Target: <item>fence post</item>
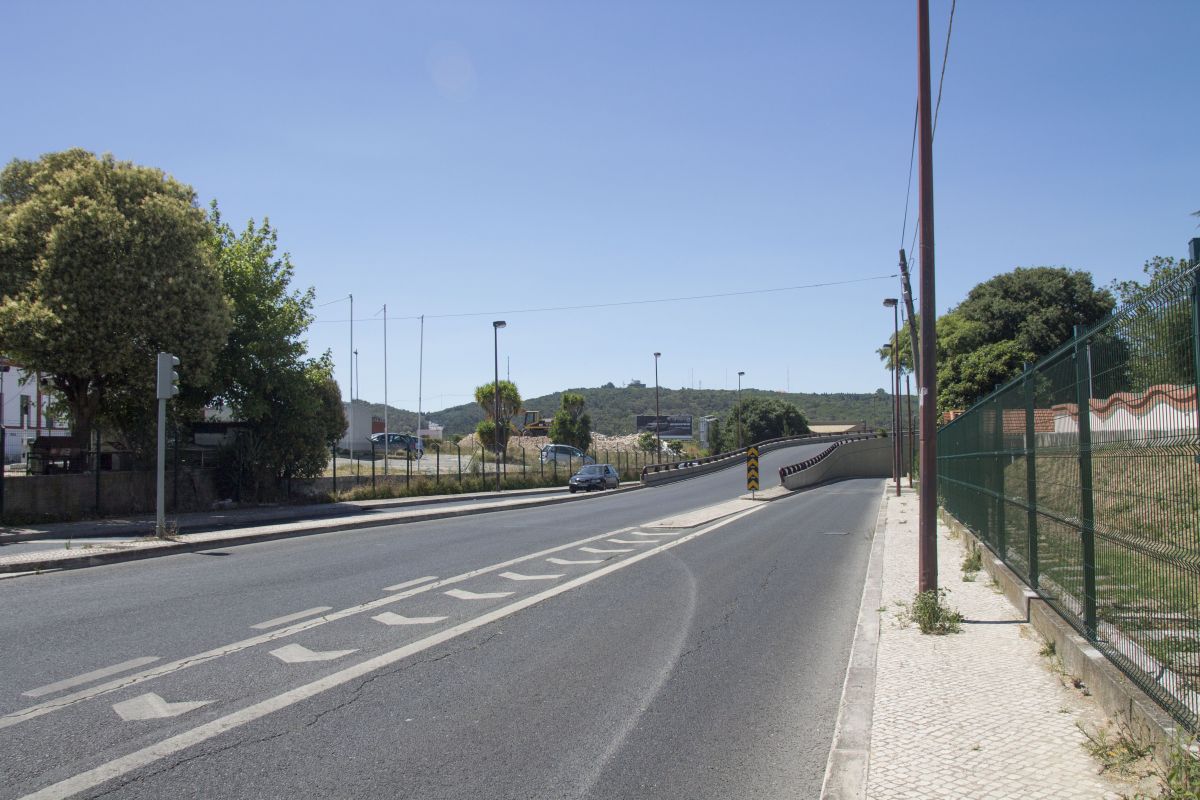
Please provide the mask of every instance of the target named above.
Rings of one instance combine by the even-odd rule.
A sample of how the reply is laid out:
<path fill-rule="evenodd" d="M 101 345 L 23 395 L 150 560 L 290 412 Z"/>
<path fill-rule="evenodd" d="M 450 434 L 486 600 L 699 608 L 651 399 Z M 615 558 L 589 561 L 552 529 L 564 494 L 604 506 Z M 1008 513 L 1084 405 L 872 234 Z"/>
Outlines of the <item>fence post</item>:
<path fill-rule="evenodd" d="M 440 456 L 441 444 L 439 443 L 435 450 L 435 485 L 440 485 Z"/>
<path fill-rule="evenodd" d="M 371 479 L 372 493 L 376 493 L 376 455 L 375 450 L 376 444 L 372 439 L 371 444 L 371 449 L 372 453 L 371 458 Z M 385 445 L 385 454 L 386 452 L 386 443 Z"/>
<path fill-rule="evenodd" d="M 1192 340 L 1194 377 L 1196 385 L 1193 401 L 1196 409 L 1197 425 L 1197 438 L 1200 442 L 1200 269 L 1198 269 L 1193 278 L 1191 296 Z M 1200 464 L 1200 451 L 1195 456 L 1196 463 Z M 1197 264 L 1193 262 L 1193 268 L 1197 268 Z"/>
<path fill-rule="evenodd" d="M 336 441 L 331 444 L 332 464 L 333 493 L 336 497 L 337 491 L 337 460 Z M 239 487 L 240 485 L 240 458 L 239 460 Z"/>
<path fill-rule="evenodd" d="M 1091 377 L 1089 373 L 1088 342 L 1082 335 L 1082 326 L 1075 326 L 1076 341 L 1074 351 L 1079 440 L 1080 496 L 1080 523 L 1082 542 L 1084 593 L 1083 601 L 1085 633 L 1088 639 L 1095 641 L 1097 634 L 1097 618 L 1095 558 L 1093 481 L 1091 451 L 1090 412 L 1090 391 Z"/>
<path fill-rule="evenodd" d="M 413 455 L 412 450 L 406 447 L 406 491 L 410 488 L 411 480 L 412 456 Z"/>
<path fill-rule="evenodd" d="M 455 445 L 457 454 L 457 459 L 458 465 L 457 469 L 458 473 L 458 479 L 461 488 L 462 480 L 461 448 L 460 444 L 456 443 Z"/>
<path fill-rule="evenodd" d="M 525 449 L 522 444 L 521 449 L 522 474 L 522 478 L 523 482 L 526 478 L 527 472 L 527 462 Z"/>
<path fill-rule="evenodd" d="M 996 524 L 996 542 L 1001 560 L 1007 564 L 1009 560 L 1007 550 L 1005 475 L 1003 450 L 1004 446 L 1004 410 L 1000 395 L 998 393 L 995 400 L 996 415 L 994 435 L 994 446 L 995 456 L 993 469 L 995 473 L 994 480 L 997 489 Z"/>
<path fill-rule="evenodd" d="M 1039 588 L 1039 573 L 1037 520 L 1036 457 L 1035 390 L 1029 363 L 1024 364 L 1023 384 L 1025 399 L 1025 442 L 1027 521 L 1028 534 L 1027 549 L 1030 587 L 1037 592 Z"/>
<path fill-rule="evenodd" d="M 101 512 L 101 463 L 102 445 L 101 432 L 98 426 L 95 431 L 95 440 L 96 444 L 94 469 L 95 475 L 95 511 L 98 516 Z M 0 452 L 0 470 L 3 470 L 3 453 Z M 0 439 L 0 451 L 4 447 Z M 0 505 L 0 512 L 2 512 L 2 505 Z M 3 434 L 0 434 L 1 439 Z"/>

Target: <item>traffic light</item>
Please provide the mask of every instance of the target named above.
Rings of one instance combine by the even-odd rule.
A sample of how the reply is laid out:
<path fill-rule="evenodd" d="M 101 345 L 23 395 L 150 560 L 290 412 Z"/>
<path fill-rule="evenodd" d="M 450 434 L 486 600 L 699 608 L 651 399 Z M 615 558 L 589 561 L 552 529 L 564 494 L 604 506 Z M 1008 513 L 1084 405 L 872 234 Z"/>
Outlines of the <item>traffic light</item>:
<path fill-rule="evenodd" d="M 172 354 L 161 352 L 157 354 L 157 398 L 163 400 L 169 399 L 179 394 L 180 390 L 178 384 L 179 376 L 175 369 L 180 363 L 180 359 Z"/>

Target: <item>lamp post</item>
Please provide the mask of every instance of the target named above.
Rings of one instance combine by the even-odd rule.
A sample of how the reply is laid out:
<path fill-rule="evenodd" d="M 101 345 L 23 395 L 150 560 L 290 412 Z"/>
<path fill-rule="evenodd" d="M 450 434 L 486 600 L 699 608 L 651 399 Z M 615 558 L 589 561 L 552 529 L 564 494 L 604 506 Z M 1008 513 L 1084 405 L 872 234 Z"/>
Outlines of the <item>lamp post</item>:
<path fill-rule="evenodd" d="M 898 429 L 901 416 L 899 397 L 899 379 L 898 358 L 899 354 L 898 337 L 898 298 L 888 298 L 883 300 L 884 307 L 892 308 L 894 315 L 894 331 L 890 346 L 892 364 L 891 368 L 892 394 L 893 398 L 892 409 L 893 467 L 896 496 L 901 495 L 900 479 L 901 467 L 901 440 Z"/>
<path fill-rule="evenodd" d="M 4 511 L 4 485 L 6 462 L 7 434 L 6 429 L 4 379 L 5 374 L 10 371 L 10 366 L 6 364 L 0 364 L 0 519 L 2 519 Z"/>
<path fill-rule="evenodd" d="M 387 351 L 387 307 L 386 302 L 380 311 L 375 314 L 383 313 L 383 350 L 384 362 L 383 367 L 384 389 L 384 424 L 383 451 L 384 455 L 383 472 L 385 483 L 388 475 L 388 468 L 390 441 L 390 434 L 388 410 L 388 374 Z M 372 461 L 373 467 L 375 457 L 373 443 L 372 448 Z"/>
<path fill-rule="evenodd" d="M 659 392 L 658 371 L 658 359 L 662 356 L 660 352 L 653 352 L 655 368 L 655 387 L 656 407 L 655 428 L 657 445 L 656 460 L 656 464 L 661 462 L 661 453 L 662 449 L 661 440 L 661 422 Z"/>
<path fill-rule="evenodd" d="M 737 397 L 737 426 L 738 430 L 737 437 L 737 446 L 740 450 L 743 445 L 742 433 L 741 406 L 740 394 L 741 390 L 741 380 L 745 373 L 743 370 L 737 373 L 738 380 Z"/>
<path fill-rule="evenodd" d="M 498 372 L 498 330 L 507 326 L 505 320 L 493 321 L 494 337 L 494 362 L 495 370 L 494 393 L 494 425 L 496 448 L 496 492 L 501 491 L 500 452 L 501 443 L 500 426 L 500 398 Z"/>

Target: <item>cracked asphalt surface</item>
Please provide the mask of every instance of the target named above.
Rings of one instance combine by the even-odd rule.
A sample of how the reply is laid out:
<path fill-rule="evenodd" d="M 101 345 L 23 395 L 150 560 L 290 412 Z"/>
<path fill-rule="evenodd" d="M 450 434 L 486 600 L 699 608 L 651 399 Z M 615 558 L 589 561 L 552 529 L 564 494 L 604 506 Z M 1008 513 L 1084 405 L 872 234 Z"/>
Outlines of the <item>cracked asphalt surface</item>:
<path fill-rule="evenodd" d="M 84 791 L 80 797 L 332 797 L 491 798 L 808 797 L 817 795 L 832 734 L 882 482 L 856 479 L 786 498 L 700 536 Z M 395 602 L 318 625 L 129 686 L 118 676 L 32 700 L 21 692 L 135 657 L 160 656 L 145 671 L 264 633 L 249 626 L 317 605 L 340 610 L 389 596 L 381 588 L 428 574 L 444 578 L 734 497 L 743 490 L 737 469 L 671 485 L 569 505 L 233 547 L 227 559 L 185 555 L 0 583 L 0 600 L 9 611 L 0 622 L 0 716 L 112 682 L 119 687 L 3 729 L 0 798 L 19 797 L 548 588 L 555 581 L 510 582 L 493 569 L 452 585 L 474 592 L 514 592 L 508 598 L 467 602 L 418 588 Z M 122 722 L 111 706 L 151 691 L 169 703 L 208 701 L 207 705 L 172 718 Z M 551 566 L 540 557 L 505 568 L 519 572 L 565 574 L 564 581 L 627 558 L 616 553 L 599 565 Z M 284 663 L 267 651 L 292 642 L 315 651 L 357 650 L 336 660 Z M 371 619 L 381 611 L 448 618 L 436 625 L 384 625 Z M 812 446 L 768 454 L 763 472 L 811 455 Z M 569 548 L 553 555 L 594 559 Z"/>

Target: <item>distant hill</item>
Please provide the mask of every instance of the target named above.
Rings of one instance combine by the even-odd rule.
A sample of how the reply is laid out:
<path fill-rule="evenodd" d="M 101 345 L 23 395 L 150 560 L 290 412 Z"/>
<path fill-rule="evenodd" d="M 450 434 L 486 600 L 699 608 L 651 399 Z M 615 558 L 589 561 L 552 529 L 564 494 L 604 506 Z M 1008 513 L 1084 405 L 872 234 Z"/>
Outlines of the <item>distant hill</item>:
<path fill-rule="evenodd" d="M 869 427 L 889 427 L 891 416 L 889 396 L 881 390 L 871 394 L 837 393 L 820 394 L 775 392 L 743 388 L 743 397 L 773 397 L 785 399 L 795 404 L 804 412 L 810 424 L 857 423 L 865 421 Z M 653 387 L 621 387 L 579 388 L 565 390 L 583 395 L 595 431 L 610 435 L 633 434 L 636 414 L 655 414 L 655 391 Z M 659 390 L 662 415 L 722 416 L 736 404 L 737 392 L 730 390 L 663 389 Z M 424 413 L 424 420 L 431 420 L 444 426 L 447 435 L 471 433 L 483 418 L 483 412 L 476 404 L 470 403 Z M 560 405 L 562 392 L 525 399 L 523 408 L 538 411 L 550 418 Z M 412 431 L 416 423 L 416 412 L 394 408 L 389 411 L 389 429 L 399 431 Z M 383 417 L 383 405 L 357 400 L 356 404 L 369 405 L 374 415 Z"/>

